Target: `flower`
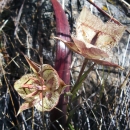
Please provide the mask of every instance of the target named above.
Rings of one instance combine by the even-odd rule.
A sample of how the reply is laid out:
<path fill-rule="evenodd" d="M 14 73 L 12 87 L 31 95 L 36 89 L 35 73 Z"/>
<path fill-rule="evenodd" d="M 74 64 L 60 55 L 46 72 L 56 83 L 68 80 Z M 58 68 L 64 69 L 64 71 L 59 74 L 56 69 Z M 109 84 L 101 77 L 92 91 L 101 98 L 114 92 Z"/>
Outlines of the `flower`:
<path fill-rule="evenodd" d="M 52 110 L 57 104 L 60 96 L 64 90 L 66 86 L 66 85 L 59 77 L 55 69 L 49 65 L 48 64 L 44 64 L 41 66 L 38 65 L 34 62 L 28 59 L 29 58 L 25 56 L 26 59 L 32 69 L 33 69 L 34 73 L 35 74 L 27 74 L 23 76 L 18 80 L 15 82 L 14 87 L 15 89 L 18 93 L 25 101 L 20 107 L 18 112 L 17 115 L 23 111 L 24 110 L 33 107 L 34 105 L 36 109 L 43 112 Z"/>
<path fill-rule="evenodd" d="M 60 40 L 64 43 L 65 43 L 67 47 L 71 49 L 73 51 L 81 55 L 90 60 L 94 61 L 95 63 L 108 66 L 118 67 L 122 68 L 118 65 L 107 61 L 106 58 L 112 57 L 112 49 L 118 42 L 122 36 L 124 31 L 126 27 L 122 25 L 118 25 L 110 21 L 104 23 L 98 18 L 92 14 L 91 13 L 86 7 L 84 7 L 81 12 L 77 20 L 76 25 L 76 36 L 71 36 L 73 41 L 74 42 L 69 42 L 62 39 L 58 37 L 53 37 L 56 39 Z"/>

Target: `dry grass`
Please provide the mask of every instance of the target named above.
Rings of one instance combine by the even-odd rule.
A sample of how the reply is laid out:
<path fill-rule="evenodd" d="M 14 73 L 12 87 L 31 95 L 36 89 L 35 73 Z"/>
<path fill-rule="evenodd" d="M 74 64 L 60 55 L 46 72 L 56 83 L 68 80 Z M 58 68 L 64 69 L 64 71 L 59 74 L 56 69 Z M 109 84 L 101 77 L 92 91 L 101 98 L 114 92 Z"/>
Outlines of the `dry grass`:
<path fill-rule="evenodd" d="M 54 41 L 50 37 L 55 34 L 55 21 L 53 15 L 53 11 L 49 0 L 42 2 L 33 2 L 30 0 L 26 0 L 25 2 L 21 0 L 18 2 L 14 0 L 10 5 L 6 7 L 6 1 L 0 1 L 0 2 L 4 2 L 4 5 L 0 7 L 1 12 L 0 17 L 0 80 L 0 129 L 3 130 L 49 130 L 50 126 L 54 124 L 51 121 L 49 112 L 43 113 L 45 114 L 39 112 L 34 108 L 25 111 L 16 117 L 16 115 L 20 105 L 23 101 L 19 96 L 15 90 L 13 86 L 15 81 L 25 74 L 31 72 L 30 68 L 24 58 L 21 54 L 20 51 L 24 52 L 25 54 L 39 64 L 46 63 L 54 65 L 55 50 Z M 100 67 L 95 67 L 86 80 L 83 85 L 81 90 L 77 93 L 77 97 L 78 105 L 73 102 L 70 106 L 69 113 L 73 113 L 73 117 L 70 122 L 68 129 L 73 130 L 101 130 L 113 130 L 117 129 L 122 130 L 126 130 L 130 129 L 130 79 L 129 66 L 125 67 L 126 61 L 130 59 L 124 59 L 123 63 L 125 68 L 123 71 L 119 70 L 111 69 Z M 74 55 L 71 73 L 72 75 L 71 80 L 72 86 L 76 80 L 80 68 L 76 66 L 81 66 L 82 62 L 82 58 L 76 55 Z M 125 49 L 126 53 L 124 53 L 123 58 L 128 54 L 129 47 L 129 43 L 128 32 L 125 35 L 127 41 L 125 43 Z"/>

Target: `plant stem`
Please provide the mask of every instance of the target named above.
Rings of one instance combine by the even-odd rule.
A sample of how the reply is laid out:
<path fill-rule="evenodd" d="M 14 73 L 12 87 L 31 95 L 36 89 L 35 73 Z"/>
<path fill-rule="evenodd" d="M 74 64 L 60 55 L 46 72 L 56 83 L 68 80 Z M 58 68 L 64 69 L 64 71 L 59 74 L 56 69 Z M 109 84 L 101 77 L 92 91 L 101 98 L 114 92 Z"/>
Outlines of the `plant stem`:
<path fill-rule="evenodd" d="M 71 57 L 71 53 L 69 49 L 67 48 L 63 42 L 59 41 L 57 44 L 56 49 L 56 55 L 55 68 L 58 73 L 59 77 L 67 84 L 70 84 L 70 71 Z M 58 37 L 59 37 L 67 41 L 70 41 L 70 30 L 68 21 L 65 13 L 60 4 L 57 0 L 51 0 L 51 1 L 54 11 L 56 19 L 56 30 Z M 67 105 L 68 99 L 66 96 L 65 98 L 63 94 L 60 97 L 58 105 L 56 107 L 62 111 L 63 112 L 58 111 L 57 109 L 53 109 L 51 112 L 51 121 L 55 121 L 58 120 L 59 122 L 59 124 L 55 122 L 54 124 L 57 130 L 58 129 L 62 129 L 59 126 L 60 123 L 65 130 L 66 124 L 66 116 L 65 116 L 67 112 Z M 65 90 L 65 92 L 69 91 L 70 89 L 70 87 L 67 87 Z M 54 130 L 54 128 L 50 128 L 53 130 Z M 60 118 L 61 117 L 63 118 Z"/>
<path fill-rule="evenodd" d="M 78 76 L 78 78 L 75 84 L 75 87 L 78 82 L 79 82 L 80 78 L 82 75 L 86 66 L 88 62 L 88 59 L 85 58 L 82 66 L 80 72 Z M 72 90 L 73 92 L 73 89 Z"/>
<path fill-rule="evenodd" d="M 96 64 L 95 62 L 87 71 L 85 71 L 83 75 L 79 77 L 78 82 L 77 81 L 73 88 L 71 92 L 73 94 L 72 99 L 72 100 L 76 97 L 76 93 L 81 87 L 83 82 L 91 71 L 94 67 Z M 83 65 L 84 67 L 84 64 Z"/>
<path fill-rule="evenodd" d="M 67 122 L 68 126 L 70 122 L 74 113 L 76 110 L 77 109 L 71 109 L 71 105 L 71 104 L 74 100 L 76 97 L 76 93 L 81 87 L 83 82 L 91 71 L 94 67 L 96 64 L 95 62 L 86 72 L 85 70 L 85 73 L 84 71 L 85 67 L 88 61 L 88 59 L 84 59 L 84 63 L 83 64 L 80 72 L 76 83 L 75 84 L 71 92 L 73 95 L 70 102 L 68 106 L 69 110 L 70 108 L 71 110 L 71 114 L 70 112 L 69 114 Z M 76 100 L 77 104 L 79 104 L 78 101 L 79 100 Z M 84 73 L 83 75 L 83 71 Z"/>

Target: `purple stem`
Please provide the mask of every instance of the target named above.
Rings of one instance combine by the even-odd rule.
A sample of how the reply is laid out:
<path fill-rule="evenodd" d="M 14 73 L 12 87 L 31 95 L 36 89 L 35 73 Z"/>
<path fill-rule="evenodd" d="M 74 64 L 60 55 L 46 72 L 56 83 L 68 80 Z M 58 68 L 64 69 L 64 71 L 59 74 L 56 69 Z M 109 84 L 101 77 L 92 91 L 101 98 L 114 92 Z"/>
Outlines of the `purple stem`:
<path fill-rule="evenodd" d="M 70 71 L 71 57 L 71 53 L 69 49 L 65 46 L 65 44 L 60 41 L 58 41 L 56 49 L 56 53 L 55 68 L 57 71 L 61 79 L 68 85 L 70 84 Z M 60 4 L 57 0 L 51 0 L 51 1 L 54 11 L 56 19 L 56 28 L 57 36 L 67 41 L 70 41 L 70 30 L 68 21 L 65 13 L 62 8 Z M 62 112 L 56 109 L 53 109 L 51 113 L 51 120 L 54 121 L 59 118 L 60 118 L 59 123 L 65 128 L 66 121 L 67 105 L 67 98 L 64 97 L 64 95 L 61 95 L 59 102 L 57 106 Z M 55 122 L 55 127 L 56 125 L 57 129 L 62 129 L 56 124 Z M 66 92 L 70 90 L 70 89 L 68 86 L 65 91 Z M 54 129 L 53 127 L 52 129 Z"/>

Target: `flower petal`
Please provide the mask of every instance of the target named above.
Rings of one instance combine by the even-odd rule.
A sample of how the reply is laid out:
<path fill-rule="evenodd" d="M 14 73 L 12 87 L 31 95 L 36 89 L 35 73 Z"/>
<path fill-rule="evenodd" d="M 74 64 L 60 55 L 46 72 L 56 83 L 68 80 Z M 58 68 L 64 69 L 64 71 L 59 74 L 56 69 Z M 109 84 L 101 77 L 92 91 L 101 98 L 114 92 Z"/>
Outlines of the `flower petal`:
<path fill-rule="evenodd" d="M 46 86 L 53 90 L 57 90 L 59 87 L 61 83 L 60 81 L 62 80 L 60 79 L 58 74 L 57 73 L 54 68 L 47 64 L 43 64 L 41 68 L 43 69 L 40 70 L 41 78 L 42 76 L 45 82 L 45 86 Z M 66 86 L 64 82 L 62 82 L 64 87 L 65 86 Z"/>
<path fill-rule="evenodd" d="M 116 64 L 106 61 L 102 60 L 93 59 L 91 60 L 98 64 L 106 66 L 115 67 L 123 69 L 122 67 Z"/>
<path fill-rule="evenodd" d="M 34 73 L 38 73 L 40 67 L 41 66 L 36 63 L 30 60 L 27 56 L 23 54 L 31 69 L 32 69 Z"/>
<path fill-rule="evenodd" d="M 57 104 L 59 100 L 60 96 L 66 87 L 67 86 L 60 86 L 56 91 L 52 91 L 54 90 L 50 91 L 51 95 L 50 97 L 46 96 L 42 98 L 44 99 L 42 100 L 35 105 L 36 109 L 43 112 L 46 111 L 51 111 Z"/>
<path fill-rule="evenodd" d="M 56 91 L 54 92 L 52 92 L 52 94 L 50 98 L 49 99 L 46 95 L 43 99 L 44 100 L 42 100 L 35 105 L 36 109 L 43 112 L 46 111 L 51 111 L 57 104 L 59 100 L 60 94 Z"/>
<path fill-rule="evenodd" d="M 97 41 L 97 46 L 101 46 L 99 45 L 105 46 L 106 44 L 111 46 L 108 48 L 113 48 L 115 46 L 122 36 L 124 31 L 125 31 L 126 27 L 127 26 L 122 25 L 119 25 L 113 22 L 109 21 L 105 23 L 100 19 L 91 13 L 91 11 L 90 11 L 85 7 L 84 6 L 77 20 L 76 27 L 76 32 L 78 40 L 83 34 L 83 36 L 85 41 L 89 43 L 91 43 L 91 41 L 97 32 L 99 32 L 102 34 L 99 36 L 98 35 L 99 38 L 98 43 Z M 102 38 L 100 38 L 100 36 L 102 36 Z M 106 39 L 105 37 L 107 37 L 107 41 Z M 103 39 L 101 40 L 99 39 L 101 39 Z"/>
<path fill-rule="evenodd" d="M 89 59 L 96 59 L 105 58 L 109 57 L 107 53 L 106 53 L 100 49 L 99 49 L 91 44 L 88 43 L 86 46 L 85 43 L 73 37 L 72 38 L 75 44 L 80 51 L 82 55 Z"/>
<path fill-rule="evenodd" d="M 21 113 L 23 111 L 32 107 L 40 101 L 39 99 L 35 99 L 37 100 L 33 100 L 32 102 L 27 102 L 27 101 L 22 104 L 19 109 L 17 113 L 17 115 Z"/>
<path fill-rule="evenodd" d="M 54 38 L 59 40 L 63 42 L 69 49 L 79 54 L 80 54 L 80 51 L 77 47 L 73 42 L 68 42 L 58 37 L 54 37 Z"/>
<path fill-rule="evenodd" d="M 30 97 L 26 98 L 26 96 L 36 91 L 35 89 L 23 88 L 22 86 L 25 84 L 32 85 L 34 82 L 35 81 L 29 78 L 33 77 L 31 78 L 36 78 L 36 75 L 34 74 L 27 74 L 23 76 L 21 78 L 15 82 L 14 87 L 15 89 L 21 97 L 27 101 L 31 101 L 35 99 L 33 98 L 37 98 L 39 96 L 37 95 L 34 97 Z"/>

